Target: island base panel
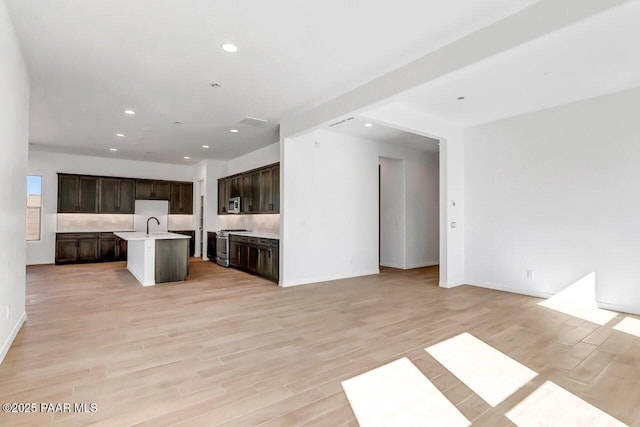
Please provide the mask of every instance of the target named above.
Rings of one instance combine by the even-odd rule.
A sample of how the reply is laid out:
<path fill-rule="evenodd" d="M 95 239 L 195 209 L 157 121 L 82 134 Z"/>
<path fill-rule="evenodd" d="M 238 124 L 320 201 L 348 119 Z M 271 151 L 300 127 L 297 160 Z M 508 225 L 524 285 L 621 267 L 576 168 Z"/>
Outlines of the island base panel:
<path fill-rule="evenodd" d="M 188 243 L 188 239 L 177 239 L 173 240 L 155 240 L 155 283 L 162 283 L 180 281 L 184 281 L 188 274 L 189 247 Z"/>

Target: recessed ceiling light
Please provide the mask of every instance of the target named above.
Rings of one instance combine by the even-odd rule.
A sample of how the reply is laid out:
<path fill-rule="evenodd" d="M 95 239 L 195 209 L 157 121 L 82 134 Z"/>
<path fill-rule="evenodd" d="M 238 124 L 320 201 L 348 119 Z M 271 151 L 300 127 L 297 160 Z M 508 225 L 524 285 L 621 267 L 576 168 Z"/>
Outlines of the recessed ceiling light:
<path fill-rule="evenodd" d="M 456 99 L 459 101 L 461 101 L 465 99 L 465 97 L 463 96 L 461 96 Z"/>
<path fill-rule="evenodd" d="M 119 133 L 117 133 L 116 136 L 121 137 L 125 137 L 125 134 Z"/>
<path fill-rule="evenodd" d="M 237 46 L 233 44 L 229 43 L 225 43 L 221 45 L 221 49 L 226 52 L 229 53 L 236 53 L 238 50 Z"/>
<path fill-rule="evenodd" d="M 211 147 L 208 145 L 202 145 L 202 149 L 203 148 L 207 149 Z"/>
<path fill-rule="evenodd" d="M 134 115 L 136 114 L 135 111 L 131 110 L 125 110 L 124 113 L 130 115 Z"/>
<path fill-rule="evenodd" d="M 109 150 L 113 152 L 115 152 L 119 150 L 116 148 L 110 148 Z"/>
<path fill-rule="evenodd" d="M 185 156 L 183 157 L 185 160 L 189 160 L 191 158 L 189 156 Z"/>
<path fill-rule="evenodd" d="M 230 132 L 233 133 L 237 133 L 240 131 L 237 129 L 231 129 Z"/>
<path fill-rule="evenodd" d="M 366 123 L 365 122 L 364 127 L 371 127 L 374 125 L 371 123 Z"/>

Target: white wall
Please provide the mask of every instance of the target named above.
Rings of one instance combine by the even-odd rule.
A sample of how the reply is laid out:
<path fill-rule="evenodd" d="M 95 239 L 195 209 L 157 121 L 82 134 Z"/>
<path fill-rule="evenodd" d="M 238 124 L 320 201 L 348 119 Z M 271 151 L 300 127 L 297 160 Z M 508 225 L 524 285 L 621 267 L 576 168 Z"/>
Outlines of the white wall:
<path fill-rule="evenodd" d="M 636 114 L 640 109 L 640 89 L 620 93 L 504 120 L 468 129 L 465 136 L 466 248 L 466 275 L 470 283 L 527 294 L 546 296 L 556 293 L 592 271 L 596 273 L 597 300 L 606 307 L 640 314 L 640 198 L 638 188 L 640 181 L 640 122 Z M 527 280 L 526 269 L 534 270 L 535 278 Z"/>
<path fill-rule="evenodd" d="M 405 268 L 415 268 L 439 264 L 440 227 L 439 172 L 439 153 L 419 153 L 412 154 L 408 151 L 405 159 L 405 185 L 406 193 L 405 198 L 406 202 L 405 209 L 406 214 L 405 223 L 406 234 L 405 241 Z"/>
<path fill-rule="evenodd" d="M 0 176 L 4 185 L 0 186 L 0 233 L 3 243 L 0 247 L 0 271 L 2 272 L 0 282 L 0 363 L 3 359 L 25 318 L 25 249 L 26 179 L 28 140 L 29 108 L 29 77 L 4 0 L 0 0 L 0 77 L 0 127 L 2 131 L 0 163 Z"/>
<path fill-rule="evenodd" d="M 405 166 L 405 186 L 411 186 L 407 191 L 416 203 L 426 204 L 427 197 L 422 181 L 407 180 L 406 176 L 413 178 L 421 174 L 413 172 L 413 168 L 427 167 L 427 158 L 433 159 L 434 154 L 371 141 L 324 130 L 317 130 L 293 139 L 285 139 L 283 154 L 284 171 L 283 180 L 285 195 L 283 203 L 281 256 L 283 261 L 281 279 L 281 286 L 288 286 L 378 273 L 378 171 L 379 157 L 403 159 Z M 428 209 L 407 209 L 406 224 L 406 234 L 416 233 L 415 246 L 406 246 L 406 252 L 414 251 L 424 258 L 420 260 L 412 260 L 413 266 L 427 265 L 431 260 L 437 263 L 438 239 L 431 243 L 432 254 L 427 250 L 425 226 L 414 226 L 419 223 L 432 223 L 432 228 L 438 229 L 438 205 L 436 192 L 431 211 L 436 213 L 433 218 L 420 217 Z"/>
<path fill-rule="evenodd" d="M 28 157 L 28 174 L 43 176 L 42 213 L 42 232 L 40 241 L 27 242 L 27 265 L 47 264 L 55 262 L 55 244 L 57 201 L 57 173 L 69 173 L 140 178 L 161 179 L 181 181 L 192 181 L 197 180 L 195 167 L 187 166 L 127 160 L 53 153 L 30 150 Z M 192 215 L 195 221 L 196 215 Z"/>
<path fill-rule="evenodd" d="M 405 244 L 405 188 L 404 183 L 405 173 L 403 160 L 381 157 L 379 161 L 380 167 L 380 265 L 384 266 L 404 269 L 406 265 Z"/>
<path fill-rule="evenodd" d="M 239 157 L 232 159 L 227 162 L 227 175 L 231 175 L 243 172 L 260 167 L 279 162 L 280 160 L 280 142 L 277 142 Z"/>

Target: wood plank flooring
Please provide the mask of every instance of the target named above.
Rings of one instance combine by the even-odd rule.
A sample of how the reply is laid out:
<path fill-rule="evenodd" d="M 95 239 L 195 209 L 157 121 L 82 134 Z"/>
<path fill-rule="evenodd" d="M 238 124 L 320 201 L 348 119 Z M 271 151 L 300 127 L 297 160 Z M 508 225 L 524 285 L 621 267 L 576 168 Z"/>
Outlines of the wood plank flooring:
<path fill-rule="evenodd" d="M 86 425 L 205 426 L 357 426 L 356 421 L 340 382 L 405 356 L 475 425 L 511 425 L 505 414 L 548 379 L 629 425 L 640 425 L 640 338 L 611 329 L 623 316 L 602 327 L 538 306 L 535 298 L 467 286 L 447 290 L 437 287 L 437 267 L 404 271 L 385 269 L 379 275 L 283 289 L 266 280 L 207 262 L 191 261 L 189 281 L 143 289 L 127 271 L 124 263 L 27 267 L 27 320 L 0 368 L 0 402 L 96 402 L 96 413 L 0 414 L 0 425 L 37 425 L 74 426 Z M 425 348 L 464 332 L 468 332 L 540 374 L 534 380 L 493 409 L 424 351 Z"/>

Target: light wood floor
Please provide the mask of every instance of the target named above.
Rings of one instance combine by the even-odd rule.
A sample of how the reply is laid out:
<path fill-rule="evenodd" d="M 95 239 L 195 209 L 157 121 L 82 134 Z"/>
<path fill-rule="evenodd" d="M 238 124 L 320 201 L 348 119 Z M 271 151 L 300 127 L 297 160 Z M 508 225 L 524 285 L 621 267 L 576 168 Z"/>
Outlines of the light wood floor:
<path fill-rule="evenodd" d="M 99 410 L 90 414 L 0 414 L 0 425 L 84 425 L 95 422 L 101 425 L 190 425 L 357 426 L 340 382 L 401 357 L 408 357 L 474 425 L 510 425 L 503 414 L 548 379 L 628 424 L 640 426 L 640 339 L 611 329 L 613 322 L 601 327 L 536 305 L 539 299 L 466 286 L 447 290 L 437 287 L 437 267 L 405 271 L 386 269 L 380 275 L 284 289 L 262 279 L 207 262 L 193 261 L 188 282 L 142 289 L 121 263 L 27 268 L 27 320 L 0 368 L 0 402 L 96 402 Z M 491 408 L 426 353 L 423 348 L 463 332 L 470 333 L 541 374 L 529 384 L 495 408 Z"/>

